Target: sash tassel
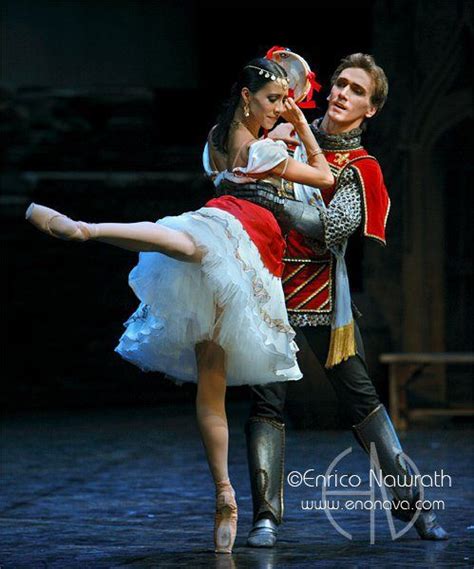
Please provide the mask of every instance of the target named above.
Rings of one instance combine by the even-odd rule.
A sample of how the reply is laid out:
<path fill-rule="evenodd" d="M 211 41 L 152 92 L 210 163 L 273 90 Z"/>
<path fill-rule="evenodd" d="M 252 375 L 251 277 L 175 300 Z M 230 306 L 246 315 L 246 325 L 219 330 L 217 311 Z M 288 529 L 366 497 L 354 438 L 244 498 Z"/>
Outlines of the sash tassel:
<path fill-rule="evenodd" d="M 331 368 L 352 356 L 356 354 L 355 338 L 354 333 L 354 322 L 352 319 L 350 323 L 340 327 L 331 329 L 330 345 L 327 360 L 325 364 L 325 368 Z"/>

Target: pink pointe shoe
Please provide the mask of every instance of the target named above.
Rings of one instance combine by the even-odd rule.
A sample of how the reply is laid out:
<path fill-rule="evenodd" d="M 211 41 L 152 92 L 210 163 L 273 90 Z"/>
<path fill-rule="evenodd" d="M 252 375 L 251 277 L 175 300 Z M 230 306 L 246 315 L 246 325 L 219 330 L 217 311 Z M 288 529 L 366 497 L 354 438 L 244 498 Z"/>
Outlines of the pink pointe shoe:
<path fill-rule="evenodd" d="M 63 240 L 84 241 L 88 240 L 94 237 L 93 232 L 93 224 L 75 221 L 64 215 L 50 208 L 32 203 L 31 203 L 25 214 L 25 219 L 33 225 L 39 230 L 49 235 Z"/>
<path fill-rule="evenodd" d="M 215 553 L 232 553 L 232 549 L 236 538 L 237 528 L 238 511 L 235 497 L 235 493 L 231 485 L 229 480 L 216 483 L 216 507 L 214 535 L 215 549 Z"/>

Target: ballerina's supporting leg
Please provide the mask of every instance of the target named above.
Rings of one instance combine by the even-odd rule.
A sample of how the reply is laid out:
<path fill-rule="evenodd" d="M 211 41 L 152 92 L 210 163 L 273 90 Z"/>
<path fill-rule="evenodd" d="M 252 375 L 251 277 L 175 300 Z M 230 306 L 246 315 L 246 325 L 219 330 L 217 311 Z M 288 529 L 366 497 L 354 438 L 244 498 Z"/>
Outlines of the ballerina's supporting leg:
<path fill-rule="evenodd" d="M 224 350 L 211 340 L 196 345 L 196 354 L 198 370 L 198 385 L 196 403 L 196 411 L 198 424 L 208 460 L 210 470 L 216 486 L 216 509 L 214 539 L 216 553 L 231 553 L 235 539 L 237 527 L 237 505 L 235 499 L 235 494 L 229 480 L 228 471 L 228 427 L 225 406 L 226 378 Z"/>
<path fill-rule="evenodd" d="M 201 262 L 204 251 L 197 246 L 188 234 L 152 222 L 122 223 L 87 223 L 73 220 L 66 216 L 52 209 L 32 203 L 26 213 L 26 219 L 38 229 L 50 235 L 61 239 L 79 241 L 95 240 L 110 244 L 117 247 L 136 252 L 159 252 L 178 260 L 190 262 Z"/>

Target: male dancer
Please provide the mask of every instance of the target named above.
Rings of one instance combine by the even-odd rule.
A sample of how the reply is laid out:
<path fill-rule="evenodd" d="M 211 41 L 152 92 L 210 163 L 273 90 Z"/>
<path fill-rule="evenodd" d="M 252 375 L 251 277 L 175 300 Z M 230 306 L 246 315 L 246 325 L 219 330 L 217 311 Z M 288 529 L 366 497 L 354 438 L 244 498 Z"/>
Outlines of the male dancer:
<path fill-rule="evenodd" d="M 363 54 L 352 54 L 341 61 L 332 78 L 328 109 L 322 120 L 314 121 L 312 128 L 336 179 L 335 187 L 319 196 L 306 187 L 285 188 L 298 199 L 313 205 L 313 219 L 307 219 L 307 207 L 294 226 L 301 231 L 290 230 L 287 241 L 286 266 L 283 282 L 290 322 L 304 334 L 312 350 L 322 363 L 340 401 L 351 420 L 356 439 L 368 453 L 372 441 L 375 445 L 383 473 L 403 477 L 409 470 L 401 456 L 402 448 L 386 410 L 380 402 L 367 370 L 362 341 L 357 324 L 353 321 L 344 261 L 345 245 L 349 236 L 360 226 L 364 236 L 385 244 L 385 225 L 390 205 L 379 164 L 361 145 L 361 124 L 382 109 L 388 93 L 388 83 L 384 73 L 371 56 Z M 276 543 L 278 526 L 282 522 L 285 430 L 283 415 L 287 384 L 280 383 L 252 388 L 253 404 L 246 427 L 248 456 L 254 511 L 253 525 L 248 538 L 248 545 L 255 547 L 271 547 Z M 434 510 L 422 510 L 414 526 L 421 538 L 433 540 L 447 539 L 447 534 L 437 522 Z M 294 222 L 294 200 L 271 197 L 264 188 L 259 192 L 261 203 Z M 408 522 L 416 512 L 414 505 L 418 498 L 417 487 L 392 489 L 395 500 L 407 500 L 412 506 L 411 511 L 392 510 L 396 517 Z"/>

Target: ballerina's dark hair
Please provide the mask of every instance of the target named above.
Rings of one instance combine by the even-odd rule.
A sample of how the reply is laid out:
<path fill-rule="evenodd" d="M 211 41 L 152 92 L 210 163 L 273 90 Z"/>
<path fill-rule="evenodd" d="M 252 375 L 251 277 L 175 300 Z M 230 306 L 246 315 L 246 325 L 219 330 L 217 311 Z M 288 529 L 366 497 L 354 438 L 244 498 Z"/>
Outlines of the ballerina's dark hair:
<path fill-rule="evenodd" d="M 215 147 L 221 152 L 226 153 L 228 149 L 227 145 L 230 126 L 237 108 L 240 102 L 242 88 L 247 87 L 252 93 L 256 93 L 270 81 L 272 81 L 272 76 L 277 79 L 282 78 L 287 78 L 286 72 L 280 65 L 275 62 L 265 58 L 257 58 L 250 61 L 241 71 L 236 82 L 232 87 L 230 97 L 223 106 L 222 110 L 217 119 L 217 124 L 212 133 L 212 141 Z M 262 69 L 269 73 L 260 73 L 259 69 Z"/>

